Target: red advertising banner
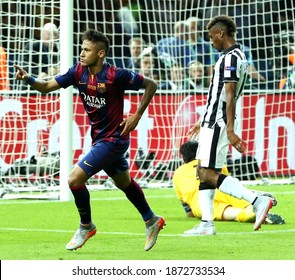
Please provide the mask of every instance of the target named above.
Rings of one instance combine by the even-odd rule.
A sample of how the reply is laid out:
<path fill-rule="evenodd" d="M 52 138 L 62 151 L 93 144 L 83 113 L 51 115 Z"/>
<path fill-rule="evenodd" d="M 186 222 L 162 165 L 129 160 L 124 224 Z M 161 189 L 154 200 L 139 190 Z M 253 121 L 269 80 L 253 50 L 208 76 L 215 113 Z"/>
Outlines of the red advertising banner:
<path fill-rule="evenodd" d="M 282 95 L 269 94 L 265 95 L 247 95 L 240 98 L 237 107 L 238 132 L 247 143 L 247 154 L 254 156 L 257 160 L 262 173 L 279 175 L 290 174 L 295 174 L 295 103 L 293 95 Z M 1 139 L 0 152 L 0 166 L 8 165 L 17 159 L 31 156 L 39 153 L 44 145 L 50 153 L 59 151 L 59 122 L 60 115 L 59 108 L 59 97 L 55 95 L 32 95 L 15 98 L 0 97 L 0 135 Z M 166 162 L 172 159 L 178 152 L 180 145 L 187 140 L 186 132 L 202 115 L 206 99 L 206 95 L 181 95 L 161 94 L 154 97 L 136 130 L 131 133 L 130 158 L 131 170 L 137 171 L 133 160 L 139 147 L 148 152 L 153 150 L 156 154 L 156 162 Z M 73 140 L 74 160 L 77 161 L 80 155 L 88 151 L 91 143 L 88 120 L 78 96 L 74 95 Z M 126 97 L 125 103 L 125 114 L 133 113 L 136 109 L 141 97 L 139 94 Z M 240 155 L 232 150 L 233 157 L 237 159 Z"/>

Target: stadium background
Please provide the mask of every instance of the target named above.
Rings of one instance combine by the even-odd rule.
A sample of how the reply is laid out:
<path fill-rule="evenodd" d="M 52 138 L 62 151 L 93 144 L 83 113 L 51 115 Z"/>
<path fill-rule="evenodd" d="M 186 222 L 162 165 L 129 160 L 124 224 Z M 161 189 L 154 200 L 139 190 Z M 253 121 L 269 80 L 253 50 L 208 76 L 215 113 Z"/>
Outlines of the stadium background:
<path fill-rule="evenodd" d="M 73 63 L 78 60 L 80 49 L 80 35 L 86 28 L 94 28 L 105 33 L 111 41 L 111 48 L 108 61 L 119 67 L 123 67 L 130 56 L 128 42 L 131 37 L 140 36 L 153 48 L 161 38 L 172 36 L 175 22 L 194 16 L 200 17 L 199 28 L 204 39 L 208 40 L 205 26 L 212 16 L 219 13 L 227 13 L 233 17 L 238 27 L 237 39 L 241 43 L 250 47 L 255 65 L 266 81 L 252 81 L 238 104 L 237 114 L 240 121 L 239 132 L 248 144 L 248 154 L 257 160 L 264 180 L 271 182 L 275 179 L 286 183 L 294 181 L 295 169 L 295 120 L 294 89 L 279 89 L 278 84 L 293 66 L 287 59 L 294 50 L 294 1 L 175 1 L 171 0 L 161 1 L 134 0 L 130 1 L 83 1 L 73 0 L 73 11 L 61 11 L 60 7 L 61 1 L 4 1 L 1 8 L 0 44 L 6 50 L 9 75 L 10 90 L 1 91 L 0 100 L 0 127 L 1 149 L 0 159 L 2 188 L 12 188 L 17 191 L 22 187 L 35 186 L 54 187 L 59 184 L 57 171 L 50 165 L 45 165 L 46 172 L 36 174 L 28 170 L 32 156 L 54 155 L 60 151 L 60 131 L 61 99 L 58 91 L 43 97 L 15 80 L 13 66 L 15 62 L 30 69 L 30 65 L 23 65 L 26 43 L 39 39 L 42 26 L 48 22 L 54 22 L 60 29 L 64 22 L 65 13 L 73 13 L 73 45 L 68 47 L 73 48 Z M 187 140 L 185 134 L 188 128 L 201 116 L 206 97 L 206 89 L 200 89 L 197 93 L 187 90 L 158 91 L 137 129 L 131 135 L 131 144 L 129 152 L 130 165 L 133 176 L 147 181 L 147 186 L 171 185 L 171 176 L 176 167 L 181 163 L 178 152 L 180 145 Z M 88 151 L 90 143 L 88 123 L 77 95 L 74 89 L 73 96 L 73 163 L 76 163 L 80 155 Z M 127 92 L 125 102 L 125 113 L 134 112 L 141 96 L 140 92 Z M 169 61 L 161 61 L 157 64 L 166 66 L 157 70 L 169 75 Z M 104 177 L 103 172 L 95 177 L 91 184 L 99 184 Z M 27 166 L 23 173 L 16 171 L 15 163 Z M 149 159 L 148 166 L 143 166 L 145 157 L 155 152 L 155 157 Z M 232 150 L 232 160 L 239 159 L 240 155 Z M 138 150 L 143 150 L 143 157 L 139 159 Z M 138 159 L 140 164 L 135 164 Z"/>

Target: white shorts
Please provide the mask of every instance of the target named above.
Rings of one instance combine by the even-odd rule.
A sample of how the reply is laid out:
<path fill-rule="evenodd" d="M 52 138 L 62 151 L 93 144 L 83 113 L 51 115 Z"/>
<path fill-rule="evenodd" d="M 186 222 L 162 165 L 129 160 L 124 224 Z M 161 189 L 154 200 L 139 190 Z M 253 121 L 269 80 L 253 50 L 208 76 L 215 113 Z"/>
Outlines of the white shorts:
<path fill-rule="evenodd" d="M 226 125 L 222 122 L 220 127 L 217 122 L 213 128 L 208 128 L 205 123 L 205 126 L 200 128 L 199 141 L 198 149 L 196 154 L 196 158 L 200 161 L 200 166 L 215 169 L 221 169 L 226 162 L 226 158 L 228 153 L 229 141 L 227 136 Z"/>

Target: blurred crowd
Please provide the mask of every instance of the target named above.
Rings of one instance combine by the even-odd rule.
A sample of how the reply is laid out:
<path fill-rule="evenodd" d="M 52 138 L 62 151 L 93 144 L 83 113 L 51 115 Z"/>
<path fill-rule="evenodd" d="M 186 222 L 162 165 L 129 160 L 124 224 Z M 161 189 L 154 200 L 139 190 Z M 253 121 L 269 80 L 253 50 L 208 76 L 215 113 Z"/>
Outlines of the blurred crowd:
<path fill-rule="evenodd" d="M 211 47 L 205 26 L 211 18 L 219 14 L 227 14 L 234 18 L 238 29 L 237 40 L 242 46 L 249 62 L 249 75 L 246 88 L 259 89 L 288 89 L 295 88 L 294 41 L 294 3 L 290 1 L 218 0 L 165 1 L 127 0 L 105 0 L 101 1 L 77 0 L 74 3 L 74 51 L 75 57 L 74 62 L 78 60 L 80 49 L 80 36 L 83 31 L 89 28 L 93 28 L 106 34 L 110 38 L 111 46 L 107 61 L 114 64 L 118 67 L 124 67 L 141 73 L 158 81 L 159 89 L 176 91 L 206 89 L 209 84 L 214 65 L 219 56 L 218 52 Z M 13 72 L 12 64 L 16 61 L 36 77 L 49 78 L 59 73 L 60 56 L 59 35 L 59 9 L 46 11 L 52 16 L 45 21 L 34 22 L 33 26 L 40 26 L 35 32 L 32 40 L 31 22 L 27 22 L 29 17 L 20 17 L 18 22 L 11 22 L 14 17 L 8 15 L 10 10 L 14 9 L 24 14 L 42 12 L 36 5 L 18 3 L 13 5 L 3 4 L 3 11 L 7 10 L 7 16 L 2 16 L 3 24 L 18 25 L 22 26 L 21 30 L 7 29 L 3 28 L 0 52 L 0 90 L 17 89 L 16 85 L 11 83 Z M 20 43 L 17 37 L 21 35 L 25 39 Z M 4 38 L 15 38 L 8 40 Z"/>

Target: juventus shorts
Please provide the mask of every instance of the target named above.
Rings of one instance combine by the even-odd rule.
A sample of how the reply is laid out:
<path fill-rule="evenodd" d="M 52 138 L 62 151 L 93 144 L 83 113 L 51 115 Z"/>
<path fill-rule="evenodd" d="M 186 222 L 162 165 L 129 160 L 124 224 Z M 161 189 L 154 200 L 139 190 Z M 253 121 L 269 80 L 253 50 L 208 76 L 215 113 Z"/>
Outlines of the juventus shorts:
<path fill-rule="evenodd" d="M 226 159 L 228 151 L 229 141 L 227 137 L 226 126 L 222 121 L 220 124 L 216 123 L 212 128 L 209 128 L 207 124 L 206 124 L 200 128 L 199 141 L 198 149 L 197 151 L 196 158 L 199 159 L 201 166 L 206 168 L 217 169 L 221 169 L 226 162 Z"/>

